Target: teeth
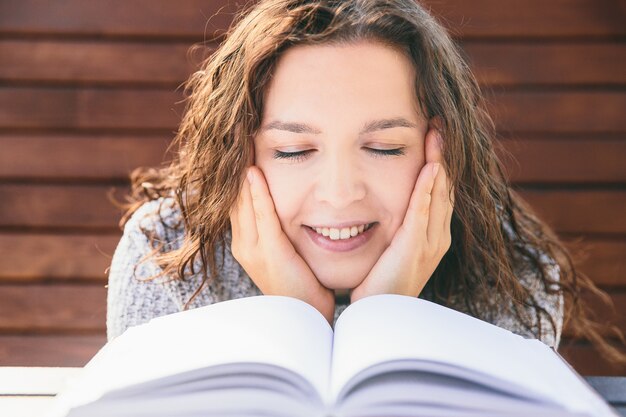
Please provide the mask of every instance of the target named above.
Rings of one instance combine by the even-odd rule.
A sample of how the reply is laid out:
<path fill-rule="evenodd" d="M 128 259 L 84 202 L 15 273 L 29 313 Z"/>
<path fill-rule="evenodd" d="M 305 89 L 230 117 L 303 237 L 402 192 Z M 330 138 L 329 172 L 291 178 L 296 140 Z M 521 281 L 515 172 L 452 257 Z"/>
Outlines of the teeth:
<path fill-rule="evenodd" d="M 330 238 L 332 240 L 348 239 L 357 235 L 364 232 L 366 225 L 362 225 L 358 226 L 353 226 L 349 228 L 335 229 L 337 228 L 316 228 L 314 229 L 317 233 Z"/>

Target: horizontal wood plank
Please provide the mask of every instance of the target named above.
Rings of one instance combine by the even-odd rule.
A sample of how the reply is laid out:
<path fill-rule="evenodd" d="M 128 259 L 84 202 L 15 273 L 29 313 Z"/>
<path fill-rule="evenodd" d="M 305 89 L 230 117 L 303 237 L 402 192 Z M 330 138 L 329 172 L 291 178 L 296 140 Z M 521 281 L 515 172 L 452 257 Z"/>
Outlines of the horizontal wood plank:
<path fill-rule="evenodd" d="M 589 343 L 571 342 L 566 340 L 559 347 L 558 351 L 568 363 L 570 363 L 580 375 L 589 376 L 622 376 L 626 374 L 626 366 L 619 366 L 609 362 L 596 350 Z"/>
<path fill-rule="evenodd" d="M 171 159 L 165 152 L 174 135 L 89 135 L 53 134 L 49 135 L 15 134 L 0 134 L 0 148 L 4 150 L 0 154 L 0 179 L 94 180 L 128 180 L 131 171 L 140 166 L 160 166 L 164 159 Z"/>
<path fill-rule="evenodd" d="M 184 109 L 180 101 L 183 96 L 175 91 L 138 89 L 52 88 L 35 88 L 31 87 L 17 88 L 0 88 L 0 128 L 77 129 L 148 129 L 175 130 Z M 597 133 L 612 132 L 626 133 L 626 120 L 621 109 L 626 108 L 626 94 L 613 91 L 567 92 L 513 91 L 498 93 L 489 97 L 489 106 L 499 128 L 505 132 Z"/>
<path fill-rule="evenodd" d="M 0 11 L 0 33 L 11 34 L 57 34 L 89 36 L 191 37 L 200 41 L 221 33 L 230 25 L 234 13 L 239 9 L 230 2 L 193 0 L 185 0 L 175 3 L 164 0 L 135 0 L 131 1 L 115 0 L 104 3 L 100 2 L 87 2 L 80 0 L 64 0 L 61 6 L 30 0 L 24 2 L 17 0 L 3 1 Z"/>
<path fill-rule="evenodd" d="M 18 40 L 0 40 L 0 55 L 3 59 L 0 69 L 0 79 L 12 82 L 39 82 L 70 83 L 80 85 L 159 85 L 178 86 L 196 69 L 201 60 L 214 51 L 215 45 L 199 48 L 189 57 L 191 42 L 163 42 L 159 43 L 70 40 L 54 40 L 22 39 Z M 478 79 L 483 86 L 540 84 L 555 85 L 626 85 L 626 45 L 619 43 L 590 43 L 552 42 L 539 44 L 535 43 L 466 41 L 462 44 Z"/>
<path fill-rule="evenodd" d="M 488 96 L 488 107 L 498 129 L 504 132 L 511 132 L 590 133 L 617 132 L 621 133 L 626 132 L 626 118 L 624 118 L 622 109 L 626 108 L 626 94 L 619 91 L 560 92 L 554 91 L 512 91 L 508 92 L 493 93 Z"/>
<path fill-rule="evenodd" d="M 596 284 L 606 287 L 619 286 L 626 287 L 626 240 L 616 240 L 586 239 L 575 245 L 571 244 L 567 245 L 574 250 L 575 255 L 574 260 L 583 272 L 587 274 Z"/>
<path fill-rule="evenodd" d="M 479 83 L 486 86 L 499 85 L 507 86 L 532 85 L 621 85 L 626 84 L 626 43 L 574 43 L 554 42 L 534 43 L 504 42 L 494 43 L 469 41 L 462 44 Z"/>
<path fill-rule="evenodd" d="M 459 0 L 426 0 L 422 2 L 432 9 L 434 15 L 442 17 L 442 23 L 455 35 L 462 38 L 481 38 L 504 37 L 518 38 L 573 37 L 610 37 L 624 35 L 626 31 L 623 24 L 624 9 L 619 1 L 605 0 L 555 0 L 548 2 L 537 0 L 531 0 L 520 2 L 508 2 L 505 8 L 498 0 L 477 0 L 470 2 Z"/>
<path fill-rule="evenodd" d="M 109 197 L 114 188 L 107 186 L 92 186 L 20 185 L 0 184 L 0 194 L 4 197 L 0 202 L 0 226 L 39 227 L 76 227 L 109 229 L 114 232 L 124 210 L 115 207 Z"/>
<path fill-rule="evenodd" d="M 0 226 L 21 227 L 84 227 L 116 229 L 122 211 L 114 207 L 107 196 L 114 188 L 109 186 L 4 184 L 0 184 L 0 195 L 5 196 L 0 202 Z M 626 233 L 626 217 L 622 215 L 626 202 L 626 192 L 618 191 L 526 190 L 521 190 L 520 194 L 559 232 L 576 233 L 602 233 L 613 234 Z M 116 188 L 119 199 L 125 190 L 121 187 Z"/>
<path fill-rule="evenodd" d="M 617 139 L 566 139 L 556 138 L 526 139 L 521 137 L 517 139 L 507 139 L 499 140 L 497 149 L 509 178 L 512 182 L 526 183 L 626 183 L 626 165 L 623 160 L 626 153 L 626 141 Z"/>
<path fill-rule="evenodd" d="M 613 302 L 613 306 L 608 305 L 602 301 L 596 296 L 591 296 L 587 294 L 583 294 L 583 298 L 592 312 L 593 316 L 597 322 L 604 324 L 609 323 L 617 327 L 623 334 L 626 338 L 626 292 L 622 289 L 617 289 L 607 292 Z M 569 338 L 580 337 L 573 332 L 569 323 L 563 330 L 564 337 Z M 602 332 L 605 336 L 616 338 L 618 336 L 604 328 Z"/>
<path fill-rule="evenodd" d="M 165 160 L 171 159 L 172 154 L 166 155 L 166 150 L 174 135 L 50 134 L 15 134 L 0 134 L 0 179 L 61 180 L 127 180 L 130 172 L 138 166 L 158 166 Z M 504 151 L 499 153 L 511 181 L 525 183 L 626 183 L 626 167 L 622 156 L 626 154 L 626 141 L 617 139 L 567 139 L 555 138 L 527 139 L 522 137 L 518 139 L 505 139 L 497 141 Z M 562 157 L 567 151 L 567 158 Z"/>
<path fill-rule="evenodd" d="M 102 330 L 92 335 L 0 335 L 0 366 L 84 366 L 106 342 L 106 336 Z"/>
<path fill-rule="evenodd" d="M 110 263 L 115 249 L 120 238 L 118 234 L 110 235 L 66 235 L 19 233 L 0 233 L 0 282 L 15 281 L 19 282 L 40 281 L 57 281 L 98 282 L 104 284 L 107 278 L 106 271 Z"/>
<path fill-rule="evenodd" d="M 626 218 L 623 214 L 626 203 L 626 191 L 580 191 L 558 190 L 522 190 L 520 194 L 554 230 L 563 233 L 602 233 L 609 234 L 626 233 Z"/>
<path fill-rule="evenodd" d="M 42 3 L 35 0 L 5 0 L 0 6 L 0 34 L 27 35 L 33 34 L 87 36 L 189 37 L 200 40 L 221 33 L 231 24 L 233 14 L 237 9 L 232 2 L 218 1 L 185 0 L 173 3 L 163 0 L 110 1 L 105 3 L 76 0 L 65 0 L 62 4 Z M 476 0 L 472 2 L 428 0 L 423 3 L 458 37 L 564 37 L 623 36 L 626 32 L 623 23 L 623 11 L 619 2 L 610 0 L 554 0 L 548 3 L 538 0 L 509 3 L 504 9 L 498 0 Z"/>
<path fill-rule="evenodd" d="M 57 129 L 78 128 L 107 129 L 149 129 L 174 130 L 179 122 L 179 117 L 183 110 L 181 105 L 176 105 L 182 98 L 182 94 L 168 90 L 123 89 L 119 90 L 96 89 L 48 88 L 13 88 L 9 87 L 0 89 L 0 128 L 34 128 Z"/>
<path fill-rule="evenodd" d="M 0 285 L 0 332 L 4 334 L 11 333 L 52 333 L 61 331 L 84 332 L 105 331 L 106 301 L 107 290 L 104 285 L 68 285 L 64 284 L 46 285 L 8 285 Z"/>
<path fill-rule="evenodd" d="M 175 87 L 187 78 L 196 67 L 187 56 L 191 43 L 169 43 L 149 44 L 141 42 L 112 42 L 63 40 L 59 41 L 25 40 L 0 40 L 0 55 L 3 59 L 0 69 L 0 79 L 10 81 L 66 82 L 78 84 L 111 84 L 116 83 L 150 85 L 164 84 Z"/>

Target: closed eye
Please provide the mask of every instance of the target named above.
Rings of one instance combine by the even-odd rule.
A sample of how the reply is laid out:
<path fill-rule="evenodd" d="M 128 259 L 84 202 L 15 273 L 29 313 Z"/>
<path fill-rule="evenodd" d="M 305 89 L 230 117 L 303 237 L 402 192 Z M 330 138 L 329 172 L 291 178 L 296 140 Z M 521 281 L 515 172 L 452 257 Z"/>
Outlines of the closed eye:
<path fill-rule="evenodd" d="M 405 152 L 402 148 L 390 149 L 383 149 L 365 148 L 367 151 L 371 153 L 377 157 L 394 156 L 400 156 L 405 154 Z"/>
<path fill-rule="evenodd" d="M 274 150 L 274 159 L 286 159 L 294 161 L 301 161 L 307 158 L 308 154 L 315 150 L 307 150 L 292 152 L 285 152 L 277 150 Z M 399 156 L 406 154 L 403 148 L 389 149 L 383 149 L 367 148 L 366 146 L 365 150 L 370 153 L 376 157 Z"/>
<path fill-rule="evenodd" d="M 313 151 L 311 150 L 306 150 L 294 152 L 284 152 L 276 150 L 274 152 L 274 158 L 277 159 L 287 159 L 295 161 L 300 161 L 306 159 L 308 153 Z"/>

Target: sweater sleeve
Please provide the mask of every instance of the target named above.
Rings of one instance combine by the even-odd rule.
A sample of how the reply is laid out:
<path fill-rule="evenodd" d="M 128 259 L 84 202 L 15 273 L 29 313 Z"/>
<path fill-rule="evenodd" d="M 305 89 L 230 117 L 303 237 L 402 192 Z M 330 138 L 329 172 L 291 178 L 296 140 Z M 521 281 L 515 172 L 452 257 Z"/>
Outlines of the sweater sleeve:
<path fill-rule="evenodd" d="M 122 333 L 129 327 L 144 323 L 155 317 L 178 312 L 180 308 L 168 292 L 168 287 L 162 283 L 163 278 L 151 278 L 160 276 L 162 269 L 151 259 L 147 256 L 153 252 L 153 248 L 143 231 L 140 222 L 146 220 L 146 214 L 155 207 L 143 206 L 131 218 L 125 226 L 123 235 L 115 251 L 109 272 L 108 283 L 107 308 L 107 339 L 111 340 Z"/>

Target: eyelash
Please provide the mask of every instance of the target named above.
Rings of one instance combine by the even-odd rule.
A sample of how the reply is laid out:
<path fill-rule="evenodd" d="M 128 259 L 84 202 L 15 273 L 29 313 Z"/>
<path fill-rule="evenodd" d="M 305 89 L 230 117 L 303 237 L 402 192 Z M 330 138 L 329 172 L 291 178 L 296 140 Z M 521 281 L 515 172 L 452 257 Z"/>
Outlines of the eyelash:
<path fill-rule="evenodd" d="M 303 161 L 312 150 L 308 150 L 293 152 L 284 152 L 276 150 L 274 152 L 274 159 L 287 159 L 295 161 Z M 390 149 L 385 150 L 379 149 L 365 148 L 368 152 L 372 153 L 375 157 L 379 158 L 383 158 L 389 156 L 401 156 L 405 154 L 404 148 Z"/>

